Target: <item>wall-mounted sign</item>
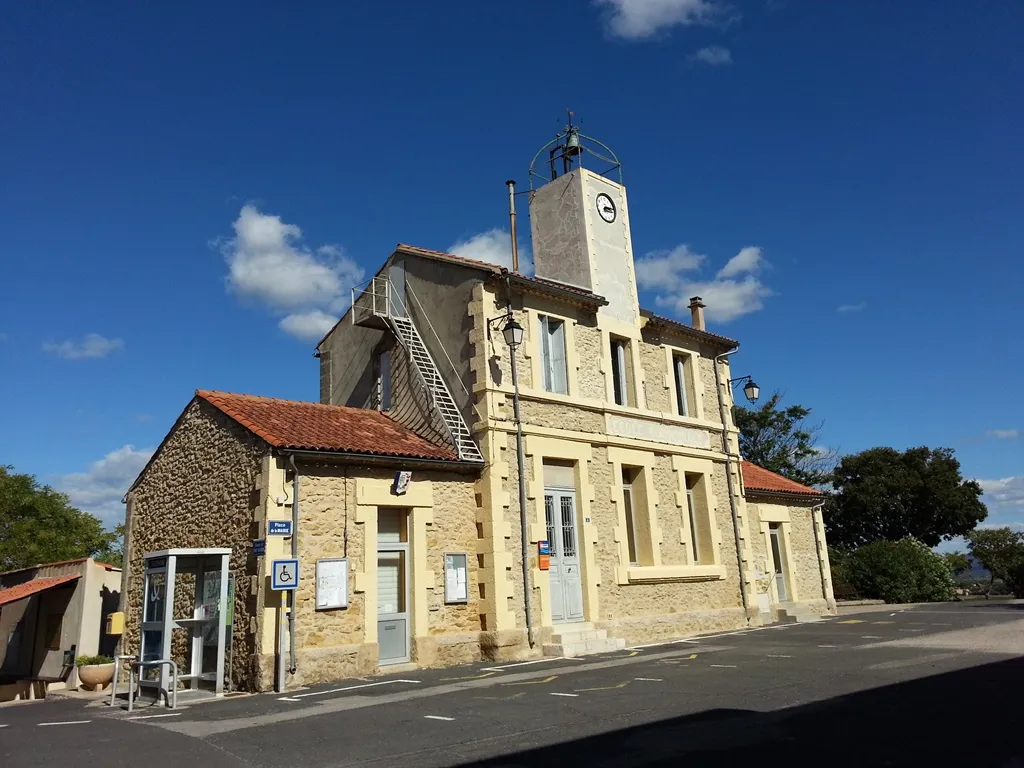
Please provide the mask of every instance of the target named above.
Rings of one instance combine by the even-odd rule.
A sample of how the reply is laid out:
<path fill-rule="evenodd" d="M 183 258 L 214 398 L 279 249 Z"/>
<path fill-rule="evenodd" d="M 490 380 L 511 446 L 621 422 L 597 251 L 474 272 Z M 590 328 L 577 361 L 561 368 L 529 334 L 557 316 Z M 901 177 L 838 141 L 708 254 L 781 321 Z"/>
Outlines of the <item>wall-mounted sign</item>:
<path fill-rule="evenodd" d="M 265 555 L 266 547 L 266 540 L 264 539 L 253 540 L 251 547 L 251 554 L 257 557 Z"/>
<path fill-rule="evenodd" d="M 550 542 L 547 540 L 538 540 L 538 555 L 550 555 Z"/>
<path fill-rule="evenodd" d="M 271 574 L 271 589 L 279 591 L 291 591 L 297 588 L 299 568 L 299 563 L 297 559 L 282 559 L 272 561 Z"/>
<path fill-rule="evenodd" d="M 445 575 L 445 604 L 468 603 L 468 557 L 466 553 L 446 553 L 444 557 Z"/>
<path fill-rule="evenodd" d="M 400 471 L 396 473 L 392 490 L 395 495 L 404 495 L 408 488 L 411 478 L 411 471 Z"/>
<path fill-rule="evenodd" d="M 550 556 L 547 554 L 538 554 L 538 569 L 544 571 L 550 570 Z"/>
<path fill-rule="evenodd" d="M 292 535 L 292 520 L 267 520 L 267 535 L 288 536 Z"/>
<path fill-rule="evenodd" d="M 316 561 L 316 610 L 328 610 L 348 607 L 348 563 L 346 558 L 331 558 Z"/>

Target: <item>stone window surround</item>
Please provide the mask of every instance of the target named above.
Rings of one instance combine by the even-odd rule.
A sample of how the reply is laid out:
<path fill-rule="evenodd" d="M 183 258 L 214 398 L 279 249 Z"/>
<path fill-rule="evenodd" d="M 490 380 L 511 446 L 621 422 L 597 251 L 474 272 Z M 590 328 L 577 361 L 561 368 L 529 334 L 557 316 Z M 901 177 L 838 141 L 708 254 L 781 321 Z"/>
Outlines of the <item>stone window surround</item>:
<path fill-rule="evenodd" d="M 780 534 L 780 545 L 783 552 L 785 576 L 789 593 L 789 602 L 799 602 L 797 587 L 796 575 L 793 571 L 790 540 L 791 532 L 791 519 L 788 508 L 782 506 L 769 504 L 762 502 L 757 502 L 760 525 L 766 551 L 767 564 L 770 569 L 769 593 L 773 604 L 778 605 L 780 601 L 774 576 L 774 559 L 770 537 L 770 523 L 778 523 Z"/>
<path fill-rule="evenodd" d="M 527 320 L 524 331 L 523 354 L 530 362 L 531 370 L 531 382 L 535 385 L 527 388 L 520 384 L 520 392 L 530 392 L 536 395 L 556 398 L 579 399 L 577 394 L 578 390 L 579 359 L 575 344 L 575 328 L 577 321 L 573 317 L 555 312 L 523 307 Z M 541 346 L 542 342 L 538 334 L 541 315 L 562 321 L 564 334 L 566 373 L 566 394 L 550 392 L 544 389 L 543 383 L 544 379 L 542 370 L 543 358 Z"/>
<path fill-rule="evenodd" d="M 670 392 L 670 401 L 672 405 L 672 413 L 678 418 L 696 421 L 702 421 L 704 412 L 703 403 L 703 387 L 697 385 L 700 381 L 700 354 L 688 349 L 662 344 L 666 357 L 666 375 L 663 387 Z M 687 395 L 689 400 L 689 391 L 693 392 L 693 399 L 688 404 L 691 412 L 691 416 L 685 416 L 679 413 L 676 397 L 675 365 L 674 356 L 681 355 L 689 358 L 688 363 L 691 390 L 688 390 Z"/>
<path fill-rule="evenodd" d="M 355 523 L 363 526 L 364 555 L 363 570 L 353 572 L 353 591 L 364 595 L 365 614 L 364 627 L 364 642 L 377 644 L 377 515 L 379 507 L 408 509 L 409 515 L 408 523 L 410 600 L 410 646 L 414 647 L 414 638 L 430 636 L 428 591 L 435 587 L 435 573 L 427 561 L 426 526 L 433 524 L 433 493 L 431 480 L 413 480 L 404 495 L 396 496 L 391 492 L 392 481 L 387 479 L 355 477 L 356 502 Z"/>

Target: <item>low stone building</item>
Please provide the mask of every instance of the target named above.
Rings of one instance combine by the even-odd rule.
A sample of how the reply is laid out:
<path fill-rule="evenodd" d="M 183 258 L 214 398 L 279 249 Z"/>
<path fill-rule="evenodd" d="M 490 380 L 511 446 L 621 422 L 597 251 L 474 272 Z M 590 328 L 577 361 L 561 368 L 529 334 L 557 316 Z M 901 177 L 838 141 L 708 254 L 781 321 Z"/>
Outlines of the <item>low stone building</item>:
<path fill-rule="evenodd" d="M 76 660 L 79 656 L 111 655 L 118 639 L 105 633 L 105 622 L 108 615 L 118 609 L 122 570 L 89 558 L 71 560 L 33 566 L 0 574 L 0 701 L 45 697 L 47 691 L 78 687 Z"/>

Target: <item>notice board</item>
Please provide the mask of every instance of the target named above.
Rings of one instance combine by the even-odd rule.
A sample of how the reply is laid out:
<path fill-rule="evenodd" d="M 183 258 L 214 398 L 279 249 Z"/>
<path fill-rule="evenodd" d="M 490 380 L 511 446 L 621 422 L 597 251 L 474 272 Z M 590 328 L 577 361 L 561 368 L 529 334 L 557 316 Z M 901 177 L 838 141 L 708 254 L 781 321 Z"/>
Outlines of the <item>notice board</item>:
<path fill-rule="evenodd" d="M 348 565 L 347 558 L 317 559 L 316 566 L 316 610 L 328 610 L 348 607 Z"/>
<path fill-rule="evenodd" d="M 445 604 L 451 604 L 468 603 L 468 555 L 464 553 L 446 553 L 444 557 L 445 575 Z"/>

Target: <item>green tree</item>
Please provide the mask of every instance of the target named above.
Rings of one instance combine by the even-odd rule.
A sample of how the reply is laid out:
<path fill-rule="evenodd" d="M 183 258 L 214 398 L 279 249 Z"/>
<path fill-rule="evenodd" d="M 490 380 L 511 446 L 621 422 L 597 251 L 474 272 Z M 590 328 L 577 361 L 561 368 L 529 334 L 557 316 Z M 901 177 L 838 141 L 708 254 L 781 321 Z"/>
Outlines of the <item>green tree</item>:
<path fill-rule="evenodd" d="M 950 552 L 942 554 L 946 563 L 949 567 L 954 577 L 958 576 L 972 569 L 972 563 L 969 557 L 965 554 L 961 552 Z"/>
<path fill-rule="evenodd" d="M 125 526 L 124 523 L 117 525 L 111 536 L 111 541 L 100 551 L 93 556 L 99 561 L 114 566 L 118 568 L 122 568 L 124 555 L 123 550 L 123 546 L 125 534 Z"/>
<path fill-rule="evenodd" d="M 990 579 L 987 598 L 991 593 L 994 580 L 1006 580 L 1017 564 L 1024 562 L 1024 535 L 1007 527 L 987 529 L 977 529 L 965 535 L 970 553 L 978 561 L 990 572 Z"/>
<path fill-rule="evenodd" d="M 818 447 L 818 434 L 822 425 L 810 425 L 805 422 L 812 410 L 800 405 L 780 406 L 784 394 L 776 391 L 760 407 L 749 409 L 738 405 L 733 407 L 733 418 L 739 433 L 740 454 L 747 460 L 802 484 L 813 486 L 827 482 L 837 459 L 835 450 L 823 450 Z"/>
<path fill-rule="evenodd" d="M 117 536 L 104 530 L 98 519 L 71 506 L 68 497 L 46 485 L 40 485 L 32 475 L 15 473 L 12 467 L 0 466 L 0 572 L 44 563 L 86 557 L 105 551 L 115 543 Z"/>
<path fill-rule="evenodd" d="M 844 457 L 833 473 L 832 485 L 835 491 L 826 501 L 825 518 L 828 541 L 835 546 L 851 550 L 880 539 L 895 541 L 910 536 L 933 548 L 941 541 L 971 532 L 987 515 L 987 509 L 980 499 L 983 490 L 975 481 L 964 479 L 951 449 L 919 447 L 900 452 L 892 448 L 881 447 Z"/>
<path fill-rule="evenodd" d="M 871 599 L 881 599 L 888 603 L 901 603 L 951 600 L 953 596 L 954 584 L 952 574 L 944 558 L 919 541 L 908 537 L 899 541 L 877 540 L 858 548 L 850 557 L 849 566 L 851 579 L 859 594 Z"/>

